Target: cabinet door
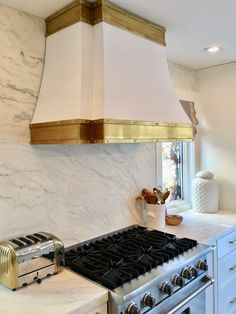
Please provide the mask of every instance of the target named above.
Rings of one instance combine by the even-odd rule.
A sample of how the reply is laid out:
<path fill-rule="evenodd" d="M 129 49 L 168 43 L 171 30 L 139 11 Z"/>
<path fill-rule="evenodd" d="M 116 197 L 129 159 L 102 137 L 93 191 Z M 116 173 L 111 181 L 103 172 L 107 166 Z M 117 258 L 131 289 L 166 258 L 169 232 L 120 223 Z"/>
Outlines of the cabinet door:
<path fill-rule="evenodd" d="M 218 292 L 220 293 L 234 282 L 236 282 L 236 250 L 233 250 L 233 251 L 219 260 L 218 265 Z"/>
<path fill-rule="evenodd" d="M 218 240 L 218 259 L 220 259 L 224 256 L 231 252 L 232 250 L 236 249 L 236 231 L 234 231 L 230 233 Z"/>
<path fill-rule="evenodd" d="M 236 283 L 234 280 L 230 287 L 220 293 L 218 297 L 218 313 L 221 314 L 236 314 Z"/>

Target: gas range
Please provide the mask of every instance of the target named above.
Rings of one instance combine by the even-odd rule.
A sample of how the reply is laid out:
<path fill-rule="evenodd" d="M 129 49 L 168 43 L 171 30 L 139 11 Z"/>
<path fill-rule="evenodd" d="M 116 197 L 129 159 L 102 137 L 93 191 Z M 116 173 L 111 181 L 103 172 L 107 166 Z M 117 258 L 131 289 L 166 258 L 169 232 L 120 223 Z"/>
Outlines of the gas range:
<path fill-rule="evenodd" d="M 174 235 L 156 230 L 150 230 L 145 227 L 135 225 L 117 231 L 68 248 L 65 253 L 65 260 L 67 268 L 86 277 L 107 288 L 109 292 L 108 314 L 131 314 L 146 313 L 155 314 L 176 313 L 187 305 L 186 300 L 191 304 L 196 297 L 201 294 L 201 299 L 203 299 L 203 291 L 215 281 L 208 276 L 207 256 L 211 253 L 212 248 L 206 245 L 198 244 L 195 240 L 184 238 L 178 238 Z M 178 313 L 195 313 L 193 309 L 186 312 L 184 310 Z M 196 314 L 205 313 L 203 310 L 199 312 L 199 306 L 198 304 Z M 205 302 L 200 302 L 204 308 Z"/>

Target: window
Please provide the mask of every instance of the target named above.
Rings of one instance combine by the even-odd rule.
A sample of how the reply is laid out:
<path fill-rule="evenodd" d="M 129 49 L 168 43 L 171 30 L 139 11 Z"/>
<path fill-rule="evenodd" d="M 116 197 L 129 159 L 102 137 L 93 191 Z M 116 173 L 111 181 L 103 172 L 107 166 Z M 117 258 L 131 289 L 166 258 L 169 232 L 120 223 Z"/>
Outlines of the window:
<path fill-rule="evenodd" d="M 170 191 L 170 195 L 169 200 L 179 200 L 183 199 L 183 184 L 182 186 L 183 178 L 183 143 L 179 142 L 168 142 L 166 143 L 162 143 L 162 183 L 163 189 L 168 188 Z"/>
<path fill-rule="evenodd" d="M 167 204 L 168 208 L 190 208 L 191 204 L 191 183 L 195 172 L 194 165 L 194 143 L 178 142 L 166 142 L 157 144 L 157 186 L 162 187 L 162 189 L 168 188 L 171 193 Z"/>

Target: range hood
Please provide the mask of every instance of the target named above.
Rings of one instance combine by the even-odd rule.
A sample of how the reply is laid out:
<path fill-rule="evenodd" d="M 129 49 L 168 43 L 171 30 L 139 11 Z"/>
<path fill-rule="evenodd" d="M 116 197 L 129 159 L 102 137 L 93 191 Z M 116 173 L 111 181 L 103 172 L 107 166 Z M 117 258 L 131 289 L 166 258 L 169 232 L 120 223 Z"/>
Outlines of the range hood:
<path fill-rule="evenodd" d="M 32 121 L 30 125 L 31 137 L 31 144 L 84 143 L 122 143 L 168 141 L 187 141 L 193 139 L 194 128 L 176 96 L 169 74 L 166 57 L 165 36 L 165 28 L 137 16 L 107 1 L 92 1 L 76 0 L 71 4 L 46 19 L 47 29 L 47 35 L 44 71 L 39 95 Z"/>

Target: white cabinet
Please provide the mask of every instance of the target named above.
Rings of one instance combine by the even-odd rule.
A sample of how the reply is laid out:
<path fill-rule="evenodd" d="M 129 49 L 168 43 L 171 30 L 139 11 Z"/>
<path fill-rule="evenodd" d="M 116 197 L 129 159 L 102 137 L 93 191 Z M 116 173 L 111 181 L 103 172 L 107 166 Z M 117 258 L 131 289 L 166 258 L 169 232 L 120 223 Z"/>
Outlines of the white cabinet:
<path fill-rule="evenodd" d="M 224 236 L 217 241 L 218 255 L 218 259 L 219 259 L 231 252 L 235 249 L 236 249 L 236 230 L 235 230 Z"/>
<path fill-rule="evenodd" d="M 228 288 L 234 281 L 236 284 L 236 249 L 234 250 L 225 256 L 221 258 L 218 262 L 218 280 L 219 292 Z M 236 291 L 235 289 L 235 293 L 236 295 Z"/>
<path fill-rule="evenodd" d="M 215 309 L 216 307 L 215 314 L 236 314 L 236 229 L 220 238 L 216 241 L 216 256 L 215 260 L 216 264 L 215 271 L 216 271 L 215 276 L 216 281 L 215 294 Z"/>
<path fill-rule="evenodd" d="M 220 291 L 218 297 L 218 313 L 221 314 L 236 314 L 236 282 L 234 279 L 231 286 L 224 290 L 223 291 L 219 285 Z"/>

